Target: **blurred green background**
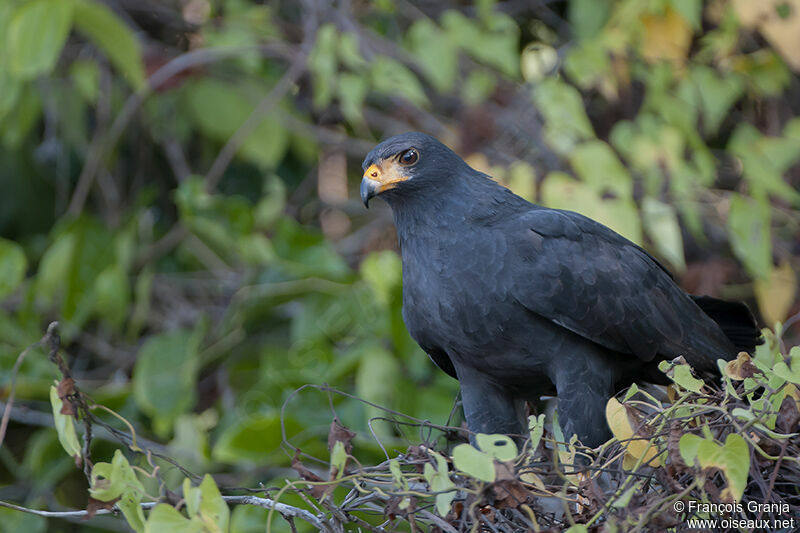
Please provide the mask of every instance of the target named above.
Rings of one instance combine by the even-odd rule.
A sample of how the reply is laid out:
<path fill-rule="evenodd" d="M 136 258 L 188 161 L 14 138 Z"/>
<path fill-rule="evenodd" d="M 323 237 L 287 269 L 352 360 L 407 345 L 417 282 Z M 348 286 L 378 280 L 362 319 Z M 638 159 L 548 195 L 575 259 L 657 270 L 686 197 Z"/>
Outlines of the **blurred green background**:
<path fill-rule="evenodd" d="M 467 161 L 534 202 L 583 212 L 641 244 L 666 263 L 688 291 L 747 302 L 770 328 L 798 313 L 797 276 L 800 252 L 800 1 L 700 0 L 375 1 L 121 0 L 0 0 L 0 398 L 6 406 L 15 359 L 54 319 L 60 322 L 64 349 L 79 386 L 96 402 L 121 413 L 153 447 L 195 473 L 213 472 L 221 487 L 273 485 L 296 475 L 287 468 L 293 449 L 281 446 L 281 406 L 290 442 L 323 459 L 332 406 L 345 424 L 357 431 L 356 454 L 368 461 L 382 456 L 367 422 L 380 412 L 352 399 L 297 387 L 324 383 L 412 416 L 444 425 L 452 408 L 458 384 L 436 369 L 408 335 L 400 317 L 401 273 L 389 209 L 379 201 L 367 212 L 357 198 L 361 158 L 382 137 L 410 130 L 429 132 L 459 152 Z M 17 395 L 0 455 L 0 499 L 53 510 L 86 506 L 86 480 L 58 444 L 47 393 L 58 372 L 41 348 L 26 356 L 16 380 Z M 108 518 L 85 523 L 43 519 L 0 508 L 0 531 L 126 530 L 122 521 Z M 373 423 L 378 440 L 399 449 L 427 438 L 427 432 Z M 264 510 L 240 507 L 232 515 L 235 532 L 263 531 Z M 96 460 L 109 460 L 117 444 L 100 433 L 92 449 Z M 799 343 L 797 324 L 784 331 L 786 343 Z M 163 462 L 165 481 L 179 472 Z M 123 430 L 113 416 L 95 413 Z"/>

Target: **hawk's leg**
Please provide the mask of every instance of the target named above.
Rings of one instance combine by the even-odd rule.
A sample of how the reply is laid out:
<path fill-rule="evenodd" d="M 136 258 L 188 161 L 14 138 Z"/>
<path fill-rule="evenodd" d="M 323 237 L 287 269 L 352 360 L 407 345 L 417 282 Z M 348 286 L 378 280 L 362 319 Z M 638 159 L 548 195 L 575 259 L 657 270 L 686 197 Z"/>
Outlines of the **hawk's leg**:
<path fill-rule="evenodd" d="M 613 372 L 602 361 L 587 357 L 578 357 L 565 359 L 556 369 L 553 376 L 557 391 L 558 399 L 557 408 L 559 423 L 566 439 L 569 440 L 574 433 L 585 446 L 596 447 L 612 436 L 606 421 L 605 408 L 608 400 L 613 394 Z"/>
<path fill-rule="evenodd" d="M 472 370 L 457 369 L 461 390 L 462 402 L 465 416 L 468 427 L 473 433 L 504 434 L 524 435 L 526 431 L 524 404 L 524 400 L 514 396 L 511 391 L 494 383 L 484 375 Z"/>

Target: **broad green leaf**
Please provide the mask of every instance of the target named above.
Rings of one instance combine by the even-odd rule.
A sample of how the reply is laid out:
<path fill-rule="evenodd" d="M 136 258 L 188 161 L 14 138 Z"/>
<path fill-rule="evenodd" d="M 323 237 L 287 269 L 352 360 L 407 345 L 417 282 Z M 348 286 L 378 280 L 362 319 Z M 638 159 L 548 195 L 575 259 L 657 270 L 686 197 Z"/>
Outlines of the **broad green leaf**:
<path fill-rule="evenodd" d="M 593 139 L 595 135 L 584 109 L 582 97 L 575 88 L 555 78 L 549 78 L 533 88 L 533 96 L 537 109 L 545 119 L 545 138 L 554 150 L 561 155 L 569 155 L 574 147 L 581 141 Z"/>
<path fill-rule="evenodd" d="M 452 42 L 442 30 L 434 22 L 427 18 L 420 18 L 412 24 L 407 33 L 408 45 L 415 58 L 419 63 L 426 77 L 437 90 L 442 92 L 452 90 L 458 73 L 458 60 L 457 51 Z"/>
<path fill-rule="evenodd" d="M 61 414 L 63 405 L 63 401 L 59 398 L 57 388 L 51 385 L 50 390 L 50 401 L 53 414 L 55 427 L 57 431 L 59 441 L 67 454 L 76 459 L 81 457 L 81 447 L 74 425 L 74 420 L 73 416 Z"/>
<path fill-rule="evenodd" d="M 430 487 L 431 491 L 437 493 L 435 499 L 436 513 L 443 517 L 446 516 L 449 511 L 456 494 L 456 488 L 449 476 L 447 463 L 443 456 L 435 452 L 431 451 L 436 461 L 436 468 L 430 463 L 425 463 L 423 474 Z"/>
<path fill-rule="evenodd" d="M 120 327 L 126 318 L 131 298 L 128 277 L 122 268 L 115 263 L 103 270 L 98 277 L 94 286 L 95 296 L 94 306 L 97 317 L 110 323 L 116 327 Z"/>
<path fill-rule="evenodd" d="M 387 95 L 403 97 L 411 103 L 423 107 L 428 104 L 428 99 L 421 84 L 415 75 L 404 65 L 394 60 L 384 56 L 378 56 L 372 61 L 370 77 L 373 88 L 378 92 Z"/>
<path fill-rule="evenodd" d="M 495 434 L 487 434 L 479 433 L 475 437 L 478 448 L 492 458 L 502 462 L 512 461 L 517 457 L 518 452 L 517 446 L 511 438 L 505 435 Z"/>
<path fill-rule="evenodd" d="M 582 524 L 574 524 L 565 531 L 565 533 L 588 533 L 588 529 L 586 525 Z"/>
<path fill-rule="evenodd" d="M 186 94 L 190 115 L 201 131 L 209 137 L 223 143 L 227 141 L 252 114 L 256 106 L 234 85 L 207 77 L 188 85 Z M 261 121 L 240 147 L 239 154 L 248 161 L 267 168 L 276 166 L 285 155 L 288 144 L 287 132 L 272 113 Z"/>
<path fill-rule="evenodd" d="M 0 238 L 0 300 L 12 293 L 20 284 L 24 279 L 27 266 L 27 260 L 24 251 L 20 245 L 12 241 Z"/>
<path fill-rule="evenodd" d="M 61 0 L 33 0 L 19 6 L 14 13 L 5 36 L 10 72 L 21 79 L 30 79 L 51 71 L 59 57 L 67 37 L 73 17 L 73 2 Z"/>
<path fill-rule="evenodd" d="M 313 105 L 317 110 L 329 105 L 333 97 L 337 73 L 337 59 L 336 54 L 338 35 L 335 24 L 329 23 L 321 26 L 316 30 L 316 40 L 309 56 L 308 64 L 312 75 L 311 79 L 313 90 Z"/>
<path fill-rule="evenodd" d="M 116 505 L 122 512 L 130 527 L 137 533 L 144 533 L 146 528 L 144 512 L 141 506 L 141 494 L 132 490 L 122 494 Z"/>
<path fill-rule="evenodd" d="M 141 500 L 141 495 L 145 494 L 145 490 L 123 453 L 118 449 L 116 449 L 111 463 L 99 462 L 92 467 L 90 494 L 93 498 L 103 501 L 112 501 L 127 493 L 134 494 L 135 499 Z"/>
<path fill-rule="evenodd" d="M 699 393 L 704 385 L 703 381 L 694 377 L 691 368 L 688 364 L 673 364 L 668 361 L 661 361 L 658 366 L 659 370 L 666 373 L 671 380 L 684 389 L 694 392 Z"/>
<path fill-rule="evenodd" d="M 210 522 L 216 526 L 220 532 L 227 532 L 230 518 L 230 510 L 227 504 L 222 498 L 221 494 L 216 484 L 210 475 L 206 474 L 198 487 L 201 495 L 201 502 L 199 508 L 200 517 L 206 523 Z"/>
<path fill-rule="evenodd" d="M 748 446 L 744 438 L 737 434 L 729 434 L 726 438 L 725 444 L 720 446 L 711 439 L 702 439 L 697 449 L 697 458 L 702 468 L 714 467 L 722 470 L 728 482 L 727 486 L 722 492 L 723 499 L 730 501 L 740 501 L 744 492 L 747 482 L 750 466 L 750 454 Z"/>
<path fill-rule="evenodd" d="M 545 414 L 541 414 L 537 416 L 530 415 L 528 419 L 529 429 L 530 433 L 531 449 L 532 454 L 536 452 L 543 436 L 544 430 Z"/>
<path fill-rule="evenodd" d="M 560 172 L 551 172 L 546 177 L 541 186 L 541 193 L 542 203 L 548 207 L 576 211 L 605 225 L 636 243 L 642 243 L 641 223 L 639 213 L 633 201 L 619 198 L 606 199 L 593 187 L 583 182 L 574 179 L 568 175 Z"/>
<path fill-rule="evenodd" d="M 455 468 L 475 478 L 489 483 L 494 482 L 495 476 L 494 459 L 488 454 L 480 451 L 469 444 L 459 444 L 452 450 L 452 459 Z"/>
<path fill-rule="evenodd" d="M 264 463 L 275 458 L 276 450 L 279 454 L 282 440 L 281 423 L 279 415 L 252 415 L 240 418 L 231 426 L 225 429 L 214 446 L 212 455 L 215 460 L 237 464 L 244 462 Z M 300 429 L 297 422 L 291 419 L 285 420 L 287 435 L 290 437 Z"/>
<path fill-rule="evenodd" d="M 622 509 L 628 506 L 633 495 L 640 487 L 639 484 L 633 484 L 621 494 L 618 498 L 614 499 L 611 505 L 613 507 Z"/>
<path fill-rule="evenodd" d="M 763 200 L 759 201 L 746 198 L 738 194 L 734 193 L 731 198 L 727 224 L 732 247 L 735 254 L 740 259 L 751 275 L 759 279 L 767 279 L 772 268 L 772 249 L 770 229 L 771 214 L 769 205 Z"/>
<path fill-rule="evenodd" d="M 133 375 L 133 389 L 136 402 L 142 411 L 154 418 L 170 422 L 189 410 L 195 404 L 198 348 L 203 332 L 199 327 L 196 331 L 186 330 L 179 330 L 163 333 L 149 338 L 139 351 Z"/>
<path fill-rule="evenodd" d="M 343 441 L 336 441 L 331 452 L 330 467 L 331 473 L 335 473 L 335 479 L 340 479 L 344 474 L 348 457 Z"/>
<path fill-rule="evenodd" d="M 134 89 L 141 89 L 145 83 L 145 76 L 139 44 L 131 29 L 108 7 L 104 4 L 95 0 L 73 0 L 75 8 L 74 19 L 76 29 L 90 40 L 110 61 Z"/>
<path fill-rule="evenodd" d="M 579 40 L 583 40 L 591 38 L 597 35 L 601 30 L 605 24 L 611 12 L 612 4 L 603 1 L 593 0 L 571 0 L 567 5 L 567 13 L 571 31 Z"/>
<path fill-rule="evenodd" d="M 685 463 L 691 466 L 695 464 L 695 458 L 702 468 L 717 468 L 723 471 L 728 482 L 728 486 L 722 493 L 724 499 L 736 501 L 740 500 L 746 486 L 750 464 L 750 455 L 747 443 L 739 434 L 729 434 L 726 438 L 725 444 L 721 446 L 710 437 L 703 438 L 692 434 L 686 434 L 681 437 L 679 444 L 681 456 Z"/>
<path fill-rule="evenodd" d="M 402 490 L 408 490 L 408 482 L 404 476 L 400 467 L 400 463 L 397 459 L 393 459 L 389 461 L 390 472 L 391 472 L 393 481 L 396 487 L 400 488 Z"/>
<path fill-rule="evenodd" d="M 393 293 L 400 287 L 402 280 L 402 268 L 400 259 L 396 253 L 392 251 L 383 251 L 379 252 L 372 252 L 363 260 L 360 266 L 361 277 L 368 283 L 378 299 L 386 305 L 391 301 Z"/>
<path fill-rule="evenodd" d="M 339 75 L 337 93 L 342 113 L 351 124 L 360 124 L 364 121 L 362 114 L 364 102 L 367 96 L 369 89 L 369 80 L 366 75 L 344 72 Z"/>
<path fill-rule="evenodd" d="M 0 507 L 0 531 L 4 533 L 15 533 L 19 532 L 32 533 L 46 533 L 48 530 L 48 521 L 46 518 L 4 507 Z"/>
<path fill-rule="evenodd" d="M 729 152 L 738 157 L 743 167 L 743 176 L 747 181 L 754 197 L 761 199 L 767 194 L 779 196 L 795 203 L 800 202 L 800 193 L 789 185 L 783 178 L 785 172 L 800 160 L 800 144 L 797 139 L 781 137 L 774 137 L 762 135 L 753 125 L 745 122 L 738 125 L 732 135 L 727 148 Z"/>
<path fill-rule="evenodd" d="M 393 406 L 396 394 L 396 381 L 401 370 L 397 359 L 384 348 L 377 344 L 370 343 L 363 348 L 363 353 L 356 376 L 356 393 L 359 397 L 378 405 L 389 407 Z M 389 422 L 373 422 L 372 427 L 380 436 L 387 437 L 392 436 L 392 430 Z M 378 417 L 384 414 L 380 409 L 369 406 L 365 410 L 368 418 Z"/>
<path fill-rule="evenodd" d="M 646 197 L 642 203 L 642 211 L 643 227 L 654 244 L 659 255 L 668 261 L 670 265 L 681 273 L 686 269 L 681 230 L 675 210 L 671 205 L 661 202 L 650 197 Z"/>
<path fill-rule="evenodd" d="M 693 434 L 685 434 L 680 438 L 679 445 L 679 449 L 681 457 L 686 464 L 690 466 L 693 466 L 697 457 L 698 449 L 700 444 L 703 440 L 703 438 Z"/>
<path fill-rule="evenodd" d="M 578 176 L 584 181 L 601 193 L 610 192 L 617 198 L 627 199 L 632 197 L 632 178 L 608 144 L 599 140 L 592 140 L 583 143 L 574 148 L 569 156 L 570 163 Z"/>
<path fill-rule="evenodd" d="M 167 504 L 159 503 L 151 510 L 146 523 L 145 533 L 162 533 L 166 532 L 175 533 L 200 533 L 204 531 L 204 525 L 198 517 L 191 520 L 185 517 L 173 507 Z"/>
<path fill-rule="evenodd" d="M 779 361 L 773 368 L 774 373 L 781 378 L 789 382 L 796 384 L 800 384 L 800 346 L 794 346 L 790 351 L 788 361 Z"/>
<path fill-rule="evenodd" d="M 80 94 L 89 104 L 95 104 L 99 91 L 99 79 L 100 73 L 97 63 L 89 60 L 79 60 L 72 63 L 70 67 L 70 76 L 76 88 Z"/>

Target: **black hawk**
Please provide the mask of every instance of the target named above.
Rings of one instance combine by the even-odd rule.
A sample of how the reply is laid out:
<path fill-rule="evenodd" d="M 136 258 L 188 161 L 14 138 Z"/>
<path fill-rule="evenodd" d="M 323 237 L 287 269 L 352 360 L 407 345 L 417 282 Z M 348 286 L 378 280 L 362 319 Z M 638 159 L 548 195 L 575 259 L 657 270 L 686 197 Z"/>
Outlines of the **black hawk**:
<path fill-rule="evenodd" d="M 525 401 L 537 401 L 542 394 L 557 393 L 560 424 L 566 435 L 577 434 L 582 443 L 596 447 L 610 435 L 604 414 L 607 399 L 632 381 L 661 381 L 664 377 L 656 368 L 659 361 L 682 356 L 699 372 L 714 373 L 718 357 L 729 361 L 741 350 L 752 351 L 760 334 L 746 305 L 689 295 L 676 284 L 668 271 L 643 249 L 601 224 L 575 212 L 545 208 L 528 202 L 471 167 L 438 140 L 421 133 L 405 133 L 382 142 L 365 157 L 360 193 L 365 206 L 374 195 L 385 199 L 391 207 L 400 244 L 403 272 L 403 318 L 411 335 L 438 367 L 459 380 L 467 425 L 472 432 L 523 434 Z"/>

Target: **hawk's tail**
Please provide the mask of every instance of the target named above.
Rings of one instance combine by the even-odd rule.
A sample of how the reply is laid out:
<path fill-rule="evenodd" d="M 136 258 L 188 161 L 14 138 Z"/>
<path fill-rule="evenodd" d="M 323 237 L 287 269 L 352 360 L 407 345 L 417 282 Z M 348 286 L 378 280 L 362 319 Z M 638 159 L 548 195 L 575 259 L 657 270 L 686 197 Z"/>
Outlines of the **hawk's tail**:
<path fill-rule="evenodd" d="M 752 353 L 757 345 L 763 342 L 760 331 L 750 310 L 743 302 L 730 302 L 706 296 L 698 296 L 692 295 L 693 300 L 702 310 L 716 322 L 725 334 L 738 350 Z"/>

